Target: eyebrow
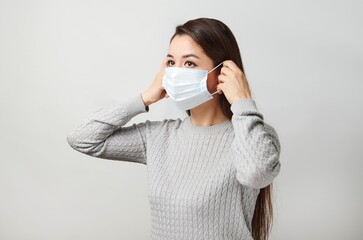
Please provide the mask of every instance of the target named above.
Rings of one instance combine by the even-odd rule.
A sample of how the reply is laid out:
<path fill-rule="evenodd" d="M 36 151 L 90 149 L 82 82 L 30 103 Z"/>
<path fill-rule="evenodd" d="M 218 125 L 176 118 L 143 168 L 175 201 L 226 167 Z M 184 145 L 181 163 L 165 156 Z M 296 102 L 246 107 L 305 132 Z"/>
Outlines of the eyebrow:
<path fill-rule="evenodd" d="M 197 55 L 193 54 L 185 54 L 187 55 L 183 55 L 182 58 L 194 57 L 195 58 L 200 59 Z M 167 54 L 167 58 L 168 57 L 174 58 L 175 57 L 170 54 Z"/>

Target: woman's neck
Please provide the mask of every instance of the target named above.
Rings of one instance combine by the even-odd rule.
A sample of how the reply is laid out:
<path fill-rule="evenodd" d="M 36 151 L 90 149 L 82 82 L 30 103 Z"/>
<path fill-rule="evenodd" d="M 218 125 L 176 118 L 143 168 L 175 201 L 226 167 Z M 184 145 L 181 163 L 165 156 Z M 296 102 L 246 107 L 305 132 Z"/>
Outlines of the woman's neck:
<path fill-rule="evenodd" d="M 223 113 L 221 108 L 217 101 L 219 99 L 214 99 L 212 100 L 204 103 L 190 110 L 191 117 L 190 115 L 192 125 L 197 126 L 209 126 L 217 124 L 225 121 L 228 119 Z"/>

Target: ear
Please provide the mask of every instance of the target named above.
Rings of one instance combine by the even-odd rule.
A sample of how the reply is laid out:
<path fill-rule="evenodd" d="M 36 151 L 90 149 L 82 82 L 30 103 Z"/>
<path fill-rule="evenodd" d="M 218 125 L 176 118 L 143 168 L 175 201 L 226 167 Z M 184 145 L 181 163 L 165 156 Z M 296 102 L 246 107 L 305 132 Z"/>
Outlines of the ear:
<path fill-rule="evenodd" d="M 219 73 L 221 71 L 215 72 L 217 71 L 214 71 L 209 74 L 208 73 L 207 84 L 207 88 L 210 93 L 215 93 L 213 92 L 217 91 L 217 86 L 219 83 L 218 79 Z"/>
<path fill-rule="evenodd" d="M 218 76 L 220 75 L 220 71 L 219 69 L 217 70 L 216 68 L 216 70 L 212 72 L 209 74 L 208 73 L 208 77 L 211 78 L 207 80 L 210 81 L 214 83 L 214 82 L 218 84 L 219 83 L 218 80 Z"/>

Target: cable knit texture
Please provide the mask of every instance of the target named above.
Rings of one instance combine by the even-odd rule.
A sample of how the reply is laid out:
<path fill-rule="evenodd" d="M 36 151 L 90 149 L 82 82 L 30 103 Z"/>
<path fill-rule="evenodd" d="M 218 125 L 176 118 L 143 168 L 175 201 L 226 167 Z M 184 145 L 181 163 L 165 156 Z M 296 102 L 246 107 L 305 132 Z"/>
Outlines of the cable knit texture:
<path fill-rule="evenodd" d="M 148 193 L 151 210 L 151 229 L 150 238 L 154 240 L 251 240 L 251 224 L 259 189 L 269 185 L 278 174 L 280 170 L 280 145 L 277 133 L 273 127 L 264 122 L 263 115 L 259 112 L 253 99 L 241 99 L 233 103 L 231 107 L 233 114 L 232 119 L 210 126 L 194 126 L 189 116 L 184 119 L 166 119 L 162 121 L 147 121 L 125 126 L 135 115 L 150 111 L 144 105 L 141 96 L 137 95 L 127 101 L 121 101 L 98 110 L 67 135 L 67 141 L 72 148 L 87 155 L 99 158 L 133 162 L 147 165 L 148 183 Z"/>

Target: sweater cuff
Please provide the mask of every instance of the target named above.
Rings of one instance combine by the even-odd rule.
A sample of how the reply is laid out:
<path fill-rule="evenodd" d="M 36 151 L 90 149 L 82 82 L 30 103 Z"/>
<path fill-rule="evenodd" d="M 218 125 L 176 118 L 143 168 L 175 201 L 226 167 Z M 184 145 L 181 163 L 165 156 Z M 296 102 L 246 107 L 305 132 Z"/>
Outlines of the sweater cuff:
<path fill-rule="evenodd" d="M 234 115 L 257 115 L 261 117 L 262 120 L 263 118 L 263 116 L 259 111 L 256 105 L 256 103 L 254 99 L 246 98 L 241 98 L 233 103 L 230 108 Z"/>
<path fill-rule="evenodd" d="M 126 102 L 126 108 L 129 114 L 133 116 L 134 116 L 141 113 L 147 112 L 149 111 L 149 107 L 145 105 L 142 99 L 141 94 L 137 94 L 139 95 L 134 96 Z"/>

